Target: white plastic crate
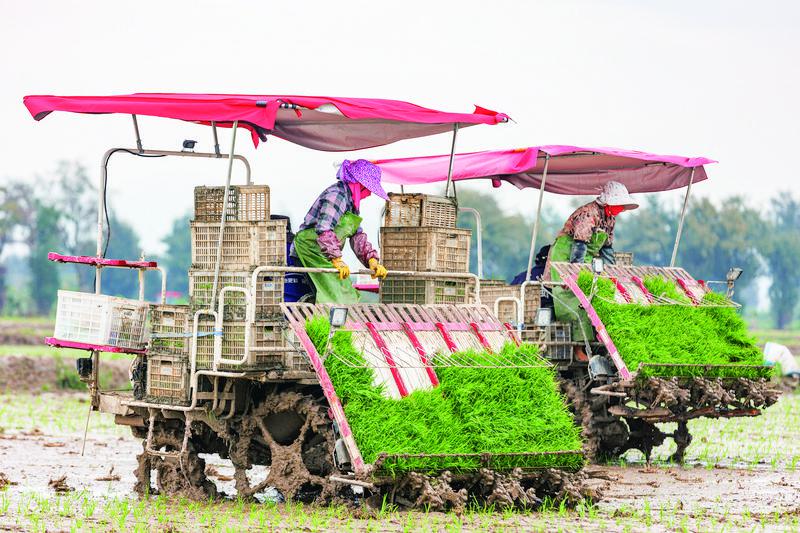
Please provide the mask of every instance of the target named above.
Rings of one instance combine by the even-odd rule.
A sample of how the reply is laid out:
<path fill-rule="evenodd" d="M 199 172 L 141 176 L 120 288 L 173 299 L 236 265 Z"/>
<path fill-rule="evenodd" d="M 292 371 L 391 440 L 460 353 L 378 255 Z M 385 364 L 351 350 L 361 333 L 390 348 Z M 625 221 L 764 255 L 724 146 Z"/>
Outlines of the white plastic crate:
<path fill-rule="evenodd" d="M 105 345 L 138 350 L 144 349 L 146 345 L 146 334 L 145 323 L 149 304 L 146 302 L 99 294 L 59 290 L 54 338 L 58 339 L 97 345 Z"/>
<path fill-rule="evenodd" d="M 286 220 L 273 220 L 265 222 L 228 222 L 225 227 L 221 257 L 221 269 L 226 270 L 246 270 L 258 265 L 286 265 Z M 191 222 L 191 254 L 192 268 L 209 270 L 214 268 L 216 262 L 220 223 Z"/>
<path fill-rule="evenodd" d="M 261 272 L 258 277 L 255 293 L 254 306 L 256 320 L 269 320 L 281 318 L 283 314 L 279 307 L 283 300 L 284 282 L 284 275 L 280 273 Z M 200 271 L 190 270 L 189 275 L 189 291 L 192 313 L 200 309 L 205 309 L 210 305 L 213 289 L 214 271 Z M 239 292 L 228 292 L 225 297 L 224 320 L 241 321 L 246 320 L 246 302 L 243 294 Z M 252 289 L 251 271 L 221 271 L 217 289 L 217 295 L 223 287 L 232 286 Z"/>
<path fill-rule="evenodd" d="M 250 325 L 250 346 L 254 348 L 262 348 L 266 347 L 279 348 L 286 346 L 286 342 L 283 336 L 283 322 L 256 321 Z M 244 357 L 245 331 L 248 326 L 246 322 L 235 322 L 223 321 L 221 333 L 222 337 L 222 350 L 221 354 L 224 359 L 240 360 Z M 198 324 L 198 332 L 196 358 L 196 369 L 210 369 L 213 361 L 215 336 L 211 333 L 215 332 L 215 324 L 213 320 L 202 318 Z M 243 365 L 221 365 L 220 369 L 260 370 L 279 367 L 285 364 L 285 351 L 269 351 L 253 350 Z"/>

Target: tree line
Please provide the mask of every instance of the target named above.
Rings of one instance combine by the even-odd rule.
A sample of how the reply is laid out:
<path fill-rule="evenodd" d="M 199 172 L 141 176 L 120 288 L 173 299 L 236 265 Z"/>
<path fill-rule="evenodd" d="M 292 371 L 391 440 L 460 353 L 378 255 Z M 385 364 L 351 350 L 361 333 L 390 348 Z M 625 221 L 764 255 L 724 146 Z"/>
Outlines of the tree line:
<path fill-rule="evenodd" d="M 698 279 L 723 281 L 730 267 L 741 267 L 744 272 L 737 282 L 737 297 L 752 300 L 756 278 L 768 277 L 769 308 L 775 327 L 782 329 L 792 326 L 800 297 L 800 270 L 796 267 L 800 252 L 800 200 L 787 192 L 776 194 L 766 211 L 755 209 L 741 196 L 734 196 L 715 202 L 705 198 L 690 200 L 676 263 Z M 529 253 L 533 206 L 530 216 L 505 212 L 497 203 L 494 196 L 470 190 L 460 190 L 459 205 L 479 209 L 482 219 L 484 277 L 509 280 L 526 268 Z M 615 233 L 615 250 L 634 252 L 636 264 L 669 265 L 682 206 L 665 203 L 656 194 L 645 197 L 640 209 L 619 216 Z M 565 216 L 544 208 L 537 247 L 553 242 L 556 234 L 563 224 Z M 459 218 L 459 226 L 474 228 L 472 217 L 463 216 Z M 474 243 L 471 249 L 471 268 L 475 273 L 477 266 L 477 252 Z M 572 207 L 582 204 L 577 200 Z"/>
<path fill-rule="evenodd" d="M 90 292 L 94 291 L 95 269 L 81 264 L 58 264 L 47 260 L 48 252 L 57 252 L 66 255 L 96 255 L 97 191 L 84 166 L 73 162 L 61 162 L 51 175 L 31 181 L 14 180 L 0 186 L 0 258 L 5 258 L 0 264 L 0 315 L 48 315 L 53 312 L 59 288 Z M 162 257 L 146 257 L 167 268 L 169 288 L 185 295 L 188 290 L 187 272 L 191 258 L 187 215 L 174 222 L 172 230 L 164 240 L 167 251 Z M 139 237 L 132 226 L 114 215 L 113 202 L 109 202 L 107 211 L 110 230 L 106 253 L 107 258 L 135 260 L 142 254 Z M 131 298 L 138 297 L 138 275 L 127 269 L 105 268 L 102 275 L 103 293 Z M 145 282 L 150 299 L 158 298 L 160 291 L 159 273 L 147 271 Z"/>
<path fill-rule="evenodd" d="M 47 261 L 48 252 L 54 251 L 70 255 L 96 255 L 97 192 L 84 166 L 73 162 L 61 162 L 52 175 L 34 182 L 11 181 L 0 187 L 0 259 L 0 314 L 52 314 L 58 288 L 93 291 L 95 269 L 80 265 L 61 265 Z M 800 299 L 800 270 L 795 266 L 800 253 L 800 200 L 789 193 L 776 194 L 766 211 L 755 209 L 738 195 L 716 202 L 703 198 L 690 201 L 677 262 L 698 279 L 723 280 L 729 268 L 736 265 L 745 271 L 737 283 L 737 295 L 747 301 L 754 290 L 754 281 L 760 277 L 768 278 L 769 307 L 776 328 L 790 328 Z M 524 269 L 528 259 L 533 208 L 530 214 L 509 213 L 500 206 L 493 195 L 462 188 L 459 192 L 459 205 L 479 209 L 482 220 L 484 277 L 509 280 Z M 656 196 L 645 197 L 640 209 L 620 216 L 615 237 L 615 250 L 635 252 L 637 264 L 667 265 L 670 261 L 681 206 L 665 203 Z M 169 289 L 187 298 L 190 255 L 189 214 L 177 218 L 164 240 L 165 254 L 151 258 L 167 269 Z M 137 259 L 141 252 L 139 237 L 130 224 L 114 216 L 113 202 L 108 203 L 111 235 L 106 256 L 110 258 Z M 108 268 L 103 271 L 103 293 L 129 297 L 138 295 L 138 277 L 128 270 Z M 544 207 L 537 247 L 553 241 L 565 218 L 563 214 Z M 147 273 L 148 298 L 157 298 L 160 287 L 157 273 Z M 472 216 L 459 217 L 459 226 L 475 229 Z M 477 248 L 472 240 L 470 269 L 477 270 Z"/>

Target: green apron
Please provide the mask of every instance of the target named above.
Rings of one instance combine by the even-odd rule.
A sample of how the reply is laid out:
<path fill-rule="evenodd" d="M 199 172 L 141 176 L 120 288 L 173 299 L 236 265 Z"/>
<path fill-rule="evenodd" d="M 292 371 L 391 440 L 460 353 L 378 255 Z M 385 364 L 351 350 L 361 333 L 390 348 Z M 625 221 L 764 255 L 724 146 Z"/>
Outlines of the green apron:
<path fill-rule="evenodd" d="M 577 298 L 571 290 L 559 287 L 553 287 L 555 318 L 561 322 L 567 322 L 571 324 L 572 340 L 578 342 L 587 341 L 587 336 L 591 334 L 591 325 Z M 551 249 L 549 262 L 569 262 L 574 239 L 568 235 L 563 235 L 557 238 Z M 591 263 L 593 258 L 598 257 L 601 249 L 608 239 L 606 232 L 598 231 L 592 235 L 591 239 L 587 244 L 587 248 L 584 263 Z M 551 281 L 560 281 L 561 279 L 556 269 L 551 267 Z M 582 318 L 583 328 L 575 315 L 576 312 Z"/>
<path fill-rule="evenodd" d="M 360 299 L 359 292 L 353 287 L 350 277 L 340 281 L 338 274 L 330 273 L 310 273 L 309 276 L 316 287 L 316 303 L 338 303 L 343 304 L 358 303 Z M 317 241 L 317 234 L 315 228 L 308 228 L 301 231 L 295 236 L 294 243 L 295 252 L 303 266 L 309 268 L 333 268 L 333 264 L 323 253 Z M 342 248 L 345 242 L 356 233 L 362 222 L 362 218 L 348 210 L 340 219 L 334 230 Z"/>

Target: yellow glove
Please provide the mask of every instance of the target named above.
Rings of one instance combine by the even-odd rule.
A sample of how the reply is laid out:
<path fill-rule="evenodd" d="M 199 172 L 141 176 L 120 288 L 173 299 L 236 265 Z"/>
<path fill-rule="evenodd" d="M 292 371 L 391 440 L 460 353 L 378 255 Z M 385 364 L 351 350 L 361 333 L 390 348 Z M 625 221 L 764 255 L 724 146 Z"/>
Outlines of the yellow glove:
<path fill-rule="evenodd" d="M 370 269 L 374 272 L 371 276 L 373 279 L 378 278 L 382 279 L 386 277 L 388 273 L 387 269 L 382 265 L 378 261 L 376 258 L 370 258 L 368 262 Z"/>
<path fill-rule="evenodd" d="M 350 270 L 347 264 L 343 261 L 341 257 L 339 258 L 335 258 L 331 260 L 332 264 L 338 270 L 339 280 L 344 280 L 350 276 Z"/>

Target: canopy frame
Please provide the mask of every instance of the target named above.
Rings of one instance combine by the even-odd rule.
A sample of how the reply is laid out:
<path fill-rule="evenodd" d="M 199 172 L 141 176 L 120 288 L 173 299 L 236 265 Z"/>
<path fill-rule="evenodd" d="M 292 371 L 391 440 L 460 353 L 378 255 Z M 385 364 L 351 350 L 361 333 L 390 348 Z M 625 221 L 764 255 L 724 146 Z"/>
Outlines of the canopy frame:
<path fill-rule="evenodd" d="M 541 219 L 541 213 L 546 182 L 550 159 L 550 155 L 547 154 L 543 171 L 543 175 L 541 185 L 539 191 L 537 210 L 532 230 L 531 243 L 525 281 L 531 281 L 531 272 L 533 265 L 535 255 L 535 249 L 537 237 Z"/>
<path fill-rule="evenodd" d="M 674 245 L 669 267 L 674 267 L 676 262 L 678 250 L 681 239 L 682 233 L 690 195 L 694 177 L 695 167 L 692 167 L 691 173 L 683 203 Z"/>

